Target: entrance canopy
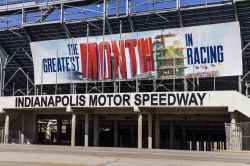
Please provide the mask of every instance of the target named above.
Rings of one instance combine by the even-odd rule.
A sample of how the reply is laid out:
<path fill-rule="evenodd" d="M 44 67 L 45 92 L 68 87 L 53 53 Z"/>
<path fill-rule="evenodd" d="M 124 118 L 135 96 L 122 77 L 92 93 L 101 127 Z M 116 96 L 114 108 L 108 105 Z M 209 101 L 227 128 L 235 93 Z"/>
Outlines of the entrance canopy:
<path fill-rule="evenodd" d="M 50 95 L 30 96 L 0 97 L 0 111 L 3 112 L 6 110 L 21 110 L 28 109 L 37 110 L 53 108 L 59 108 L 64 109 L 69 112 L 75 109 L 81 108 L 85 108 L 89 110 L 89 108 L 100 108 L 98 109 L 107 108 L 132 108 L 136 111 L 138 111 L 142 108 L 214 108 L 214 107 L 218 108 L 227 107 L 229 112 L 233 112 L 236 110 L 249 117 L 250 117 L 250 112 L 246 109 L 250 104 L 250 100 L 246 97 L 239 93 L 235 91 L 198 91 L 194 92 L 162 92 L 140 93 L 121 93 L 99 94 L 83 94 L 61 95 Z"/>

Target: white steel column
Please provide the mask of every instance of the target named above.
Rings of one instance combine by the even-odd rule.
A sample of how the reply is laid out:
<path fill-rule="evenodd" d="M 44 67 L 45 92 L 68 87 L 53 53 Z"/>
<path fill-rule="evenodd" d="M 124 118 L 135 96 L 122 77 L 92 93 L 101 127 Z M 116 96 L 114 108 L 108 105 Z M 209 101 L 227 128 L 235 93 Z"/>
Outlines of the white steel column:
<path fill-rule="evenodd" d="M 138 148 L 142 148 L 142 115 L 140 112 L 138 115 Z"/>
<path fill-rule="evenodd" d="M 89 117 L 87 113 L 85 115 L 85 129 L 84 142 L 84 146 L 87 147 L 88 147 L 88 141 L 89 127 Z"/>
<path fill-rule="evenodd" d="M 71 129 L 71 146 L 75 146 L 75 142 L 76 130 L 76 114 L 74 113 L 72 113 Z"/>
<path fill-rule="evenodd" d="M 99 121 L 98 116 L 96 113 L 94 116 L 94 146 L 97 146 L 95 147 L 99 146 Z"/>
<path fill-rule="evenodd" d="M 24 135 L 25 123 L 24 125 L 25 120 L 25 116 L 26 115 L 22 114 L 21 121 L 21 131 L 22 129 L 21 134 L 21 144 L 24 144 L 25 139 L 24 141 Z"/>
<path fill-rule="evenodd" d="M 233 112 L 231 114 L 231 124 L 232 122 L 235 126 L 236 120 L 236 114 L 237 113 Z"/>
<path fill-rule="evenodd" d="M 152 114 L 150 113 L 148 113 L 148 149 L 152 149 Z"/>
<path fill-rule="evenodd" d="M 160 148 L 160 120 L 159 115 L 156 115 L 155 118 L 155 148 L 158 149 Z"/>
<path fill-rule="evenodd" d="M 238 89 L 239 93 L 242 93 L 242 80 L 244 79 L 241 79 L 241 76 L 238 76 Z"/>
<path fill-rule="evenodd" d="M 9 125 L 10 121 L 9 123 L 10 119 L 9 114 L 6 114 L 5 122 L 4 133 L 4 143 L 7 144 L 9 139 Z"/>
<path fill-rule="evenodd" d="M 236 134 L 237 136 L 236 127 L 236 114 L 237 113 L 233 112 L 231 114 L 231 129 L 230 133 L 231 133 L 230 135 L 231 139 L 230 137 L 230 142 L 231 146 L 230 149 L 227 150 L 238 150 L 237 145 L 237 138 Z"/>
<path fill-rule="evenodd" d="M 118 120 L 114 120 L 114 147 L 117 147 L 118 145 Z"/>

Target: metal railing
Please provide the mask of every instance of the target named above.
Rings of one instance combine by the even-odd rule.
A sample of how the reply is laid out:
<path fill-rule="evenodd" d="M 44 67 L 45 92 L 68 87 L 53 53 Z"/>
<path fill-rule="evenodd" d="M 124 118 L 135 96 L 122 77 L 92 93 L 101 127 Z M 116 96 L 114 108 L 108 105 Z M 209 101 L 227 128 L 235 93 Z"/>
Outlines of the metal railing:
<path fill-rule="evenodd" d="M 0 128 L 0 144 L 6 143 L 15 144 L 28 144 L 32 143 L 30 141 L 24 134 L 21 130 L 11 130 L 10 129 L 9 134 L 7 137 L 4 133 L 4 128 Z"/>
<path fill-rule="evenodd" d="M 9 5 L 17 4 L 22 3 L 30 2 L 34 2 L 36 0 L 3 0 L 1 1 L 0 2 L 0 6 Z"/>
<path fill-rule="evenodd" d="M 6 10 L 13 7 L 8 7 L 8 5 L 20 4 L 27 2 L 33 2 L 40 8 L 26 11 L 22 12 L 23 11 L 16 12 L 12 14 L 4 15 L 0 16 L 0 28 L 4 29 L 14 27 L 20 27 L 24 24 L 29 24 L 43 22 L 59 21 L 63 20 L 65 21 L 84 20 L 103 16 L 104 12 L 103 2 L 101 1 L 94 2 L 77 6 L 72 6 L 65 3 L 65 0 L 5 0 L 0 2 L 0 6 L 7 6 Z M 119 16 L 124 15 L 135 14 L 143 12 L 155 12 L 163 10 L 186 8 L 194 6 L 205 6 L 213 4 L 217 4 L 232 3 L 232 0 L 198 0 L 194 1 L 182 0 L 148 0 L 144 1 L 138 0 L 110 0 L 106 2 L 106 14 L 108 17 L 113 16 Z M 64 8 L 60 10 L 60 7 L 51 5 L 56 3 L 64 2 Z M 24 20 L 21 18 L 25 18 Z"/>
<path fill-rule="evenodd" d="M 227 150 L 250 150 L 250 122 L 244 122 L 242 123 L 225 123 L 226 137 L 226 144 Z"/>

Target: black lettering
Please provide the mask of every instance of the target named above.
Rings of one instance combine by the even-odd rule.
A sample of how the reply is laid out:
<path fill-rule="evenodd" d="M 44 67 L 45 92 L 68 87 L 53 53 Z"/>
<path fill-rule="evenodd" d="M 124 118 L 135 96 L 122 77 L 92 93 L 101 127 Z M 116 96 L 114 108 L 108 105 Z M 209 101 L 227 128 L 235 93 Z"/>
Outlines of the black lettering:
<path fill-rule="evenodd" d="M 25 107 L 29 107 L 31 102 L 31 99 L 29 97 L 25 97 Z"/>
<path fill-rule="evenodd" d="M 61 101 L 62 100 L 60 96 L 56 96 L 55 99 L 55 105 L 58 106 L 58 105 Z"/>
<path fill-rule="evenodd" d="M 151 105 L 158 105 L 157 100 L 157 98 L 158 94 L 151 94 Z"/>
<path fill-rule="evenodd" d="M 135 94 L 134 104 L 137 106 L 141 105 L 141 94 Z"/>
<path fill-rule="evenodd" d="M 54 100 L 52 95 L 49 99 L 48 106 L 48 108 L 51 104 L 51 106 L 55 106 Z"/>
<path fill-rule="evenodd" d="M 193 103 L 196 105 L 198 105 L 198 103 L 196 99 L 196 97 L 194 93 L 192 93 L 189 101 L 189 105 L 191 105 Z"/>
<path fill-rule="evenodd" d="M 24 100 L 24 97 L 18 97 L 17 100 L 17 105 L 16 103 L 17 107 L 24 107 L 24 102 L 25 104 Z"/>
<path fill-rule="evenodd" d="M 41 107 L 41 104 L 39 100 L 39 97 L 36 97 L 34 103 L 34 107 Z"/>
<path fill-rule="evenodd" d="M 112 95 L 107 95 L 108 101 L 108 105 L 111 106 L 111 98 L 114 96 Z"/>
<path fill-rule="evenodd" d="M 31 102 L 30 107 L 33 107 L 33 97 L 31 97 Z"/>
<path fill-rule="evenodd" d="M 89 106 L 97 106 L 97 95 L 92 96 L 94 95 L 90 95 L 89 98 L 90 98 L 89 102 Z"/>
<path fill-rule="evenodd" d="M 142 100 L 143 105 L 143 107 L 148 100 L 149 102 L 150 97 L 149 94 L 143 94 L 143 102 Z"/>
<path fill-rule="evenodd" d="M 116 94 L 114 97 L 114 103 L 116 106 L 120 106 L 122 101 L 122 97 L 120 95 Z M 118 98 L 118 102 L 117 100 Z"/>
<path fill-rule="evenodd" d="M 128 105 L 126 106 L 130 106 L 130 101 L 129 103 L 130 97 L 130 95 L 126 94 L 124 94 L 123 97 L 123 106 Z"/>
<path fill-rule="evenodd" d="M 80 95 L 79 98 L 79 104 L 80 106 L 84 106 L 86 104 L 85 97 L 84 95 Z"/>
<path fill-rule="evenodd" d="M 73 103 L 73 98 L 74 97 L 70 96 L 70 106 L 76 106 L 76 103 Z"/>
<path fill-rule="evenodd" d="M 62 99 L 62 105 L 64 106 L 68 106 L 69 102 L 69 100 L 68 96 L 63 96 Z"/>
<path fill-rule="evenodd" d="M 104 106 L 106 103 L 106 99 L 105 95 L 100 95 L 98 99 L 98 103 L 100 106 Z"/>
<path fill-rule="evenodd" d="M 169 95 L 168 93 L 168 105 L 175 105 L 176 100 L 176 96 L 174 94 L 170 93 Z M 172 101 L 171 99 L 172 97 Z"/>
<path fill-rule="evenodd" d="M 185 105 L 187 105 L 189 96 L 189 93 L 185 94 L 186 93 L 180 93 L 182 94 L 177 94 L 177 99 L 178 105 L 182 105 L 182 103 Z"/>
<path fill-rule="evenodd" d="M 206 93 L 203 93 L 202 95 L 199 93 L 197 93 L 198 98 L 199 96 L 200 101 L 200 105 L 203 105 L 203 101 L 206 95 Z"/>
<path fill-rule="evenodd" d="M 162 106 L 166 105 L 166 94 L 159 94 L 159 105 Z"/>
<path fill-rule="evenodd" d="M 46 104 L 48 104 L 47 100 L 47 96 L 43 97 L 41 97 L 41 104 L 40 102 L 41 107 L 47 107 L 48 105 Z"/>

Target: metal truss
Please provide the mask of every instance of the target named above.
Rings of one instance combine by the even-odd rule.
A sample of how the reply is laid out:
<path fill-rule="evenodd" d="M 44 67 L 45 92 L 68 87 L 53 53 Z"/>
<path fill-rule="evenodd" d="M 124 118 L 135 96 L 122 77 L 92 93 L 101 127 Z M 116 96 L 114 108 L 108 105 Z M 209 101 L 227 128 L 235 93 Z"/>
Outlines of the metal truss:
<path fill-rule="evenodd" d="M 16 62 L 14 58 L 18 52 L 23 52 L 33 63 L 33 60 L 29 54 L 28 54 L 26 50 L 22 48 L 18 48 L 14 53 L 14 54 L 9 57 L 7 57 L 7 59 L 4 65 L 3 72 L 2 87 L 1 91 L 2 95 L 5 89 L 9 84 L 13 78 L 17 75 L 17 73 L 21 72 L 26 78 L 27 82 L 26 83 L 26 89 L 27 87 L 26 95 L 30 94 L 29 93 L 29 83 L 33 86 L 34 86 L 34 82 L 29 78 L 29 73 L 26 73 L 21 66 L 22 65 L 20 65 Z M 15 63 L 17 65 L 17 69 L 15 71 L 9 79 L 5 81 L 6 69 L 8 66 L 8 65 L 11 61 Z M 15 84 L 14 83 L 13 86 L 13 90 L 15 86 Z M 21 92 L 20 88 L 19 91 Z M 14 91 L 13 94 L 15 94 Z"/>
<path fill-rule="evenodd" d="M 84 36 L 89 37 L 90 27 L 96 28 L 103 36 L 104 39 L 107 31 L 110 35 L 118 31 L 112 25 L 112 19 L 120 20 L 120 34 L 123 33 L 123 24 L 128 23 L 130 30 L 126 29 L 126 31 L 136 32 L 140 26 L 134 20 L 134 16 L 139 16 L 144 19 L 144 25 L 151 19 L 152 16 L 156 16 L 166 22 L 170 24 L 173 22 L 164 14 L 167 12 L 176 12 L 179 23 L 178 27 L 184 27 L 183 14 L 186 10 L 192 10 L 206 7 L 223 6 L 225 3 L 210 4 L 206 3 L 194 6 L 182 7 L 180 0 L 150 0 L 142 1 L 138 4 L 134 4 L 134 0 L 110 0 L 112 1 L 101 0 L 91 1 L 74 0 L 60 1 L 49 2 L 45 4 L 36 4 L 19 8 L 3 11 L 8 14 L 0 19 L 2 21 L 7 23 L 3 30 L 7 30 L 19 38 L 26 38 L 29 42 L 37 40 L 31 32 L 30 29 L 35 28 L 39 26 L 52 25 L 58 24 L 62 29 L 66 38 L 70 38 L 77 37 L 76 33 L 72 30 L 72 25 L 83 23 L 88 24 L 84 28 L 86 33 Z M 138 80 L 133 81 L 125 80 L 112 80 L 108 82 L 103 81 L 96 83 L 87 81 L 81 85 L 72 83 L 68 89 L 70 89 L 69 93 L 90 93 L 94 92 L 103 93 L 108 90 L 115 92 L 124 92 L 123 86 L 125 87 L 130 91 L 140 92 L 144 87 L 151 86 L 153 87 L 149 90 L 156 92 L 162 90 L 166 91 L 185 90 L 196 90 L 199 86 L 201 80 L 197 79 L 192 79 L 182 78 L 184 79 L 168 81 L 158 79 L 152 80 L 152 84 L 147 83 L 147 80 Z M 30 94 L 33 89 L 35 94 L 43 94 L 46 93 L 46 89 L 51 87 L 44 85 L 35 87 L 34 83 L 30 75 L 24 70 L 22 65 L 17 63 L 14 58 L 19 51 L 23 52 L 26 57 L 32 62 L 33 62 L 31 55 L 23 48 L 18 48 L 8 59 L 7 65 L 12 61 L 16 65 L 16 69 L 13 74 L 5 81 L 2 79 L 2 83 L 6 82 L 1 90 L 2 92 L 12 83 L 12 79 L 20 72 L 25 75 L 27 81 L 25 86 L 28 90 L 18 89 L 12 94 L 14 95 L 20 92 L 22 94 Z M 158 9 L 157 6 L 160 2 L 168 2 L 175 2 L 175 5 Z M 115 13 L 109 13 L 109 3 L 115 2 Z M 59 93 L 63 86 L 55 84 L 53 91 L 55 94 Z M 148 10 L 139 10 L 138 8 L 144 5 L 148 5 L 153 6 Z M 9 18 L 20 14 L 20 21 L 11 19 Z M 212 78 L 213 88 L 216 89 L 215 78 Z M 11 22 L 19 22 L 20 24 L 11 27 Z M 5 76 L 7 67 L 2 70 L 2 75 Z M 242 50 L 244 52 L 250 44 L 249 42 Z M 228 0 L 228 4 L 232 4 L 237 5 L 233 2 Z M 124 2 L 125 6 L 120 7 L 120 4 Z M 91 5 L 96 5 L 96 8 L 90 8 Z M 82 91 L 78 90 L 80 86 L 84 90 Z M 68 18 L 75 15 L 80 17 Z M 112 87 L 110 88 L 108 83 L 112 83 Z M 17 32 L 20 28 L 23 33 Z M 237 8 L 235 8 L 237 16 L 238 18 Z M 30 89 L 29 83 L 32 87 Z M 37 92 L 39 88 L 40 93 Z M 39 13 L 36 15 L 33 13 Z M 56 19 L 50 19 L 54 17 Z"/>

